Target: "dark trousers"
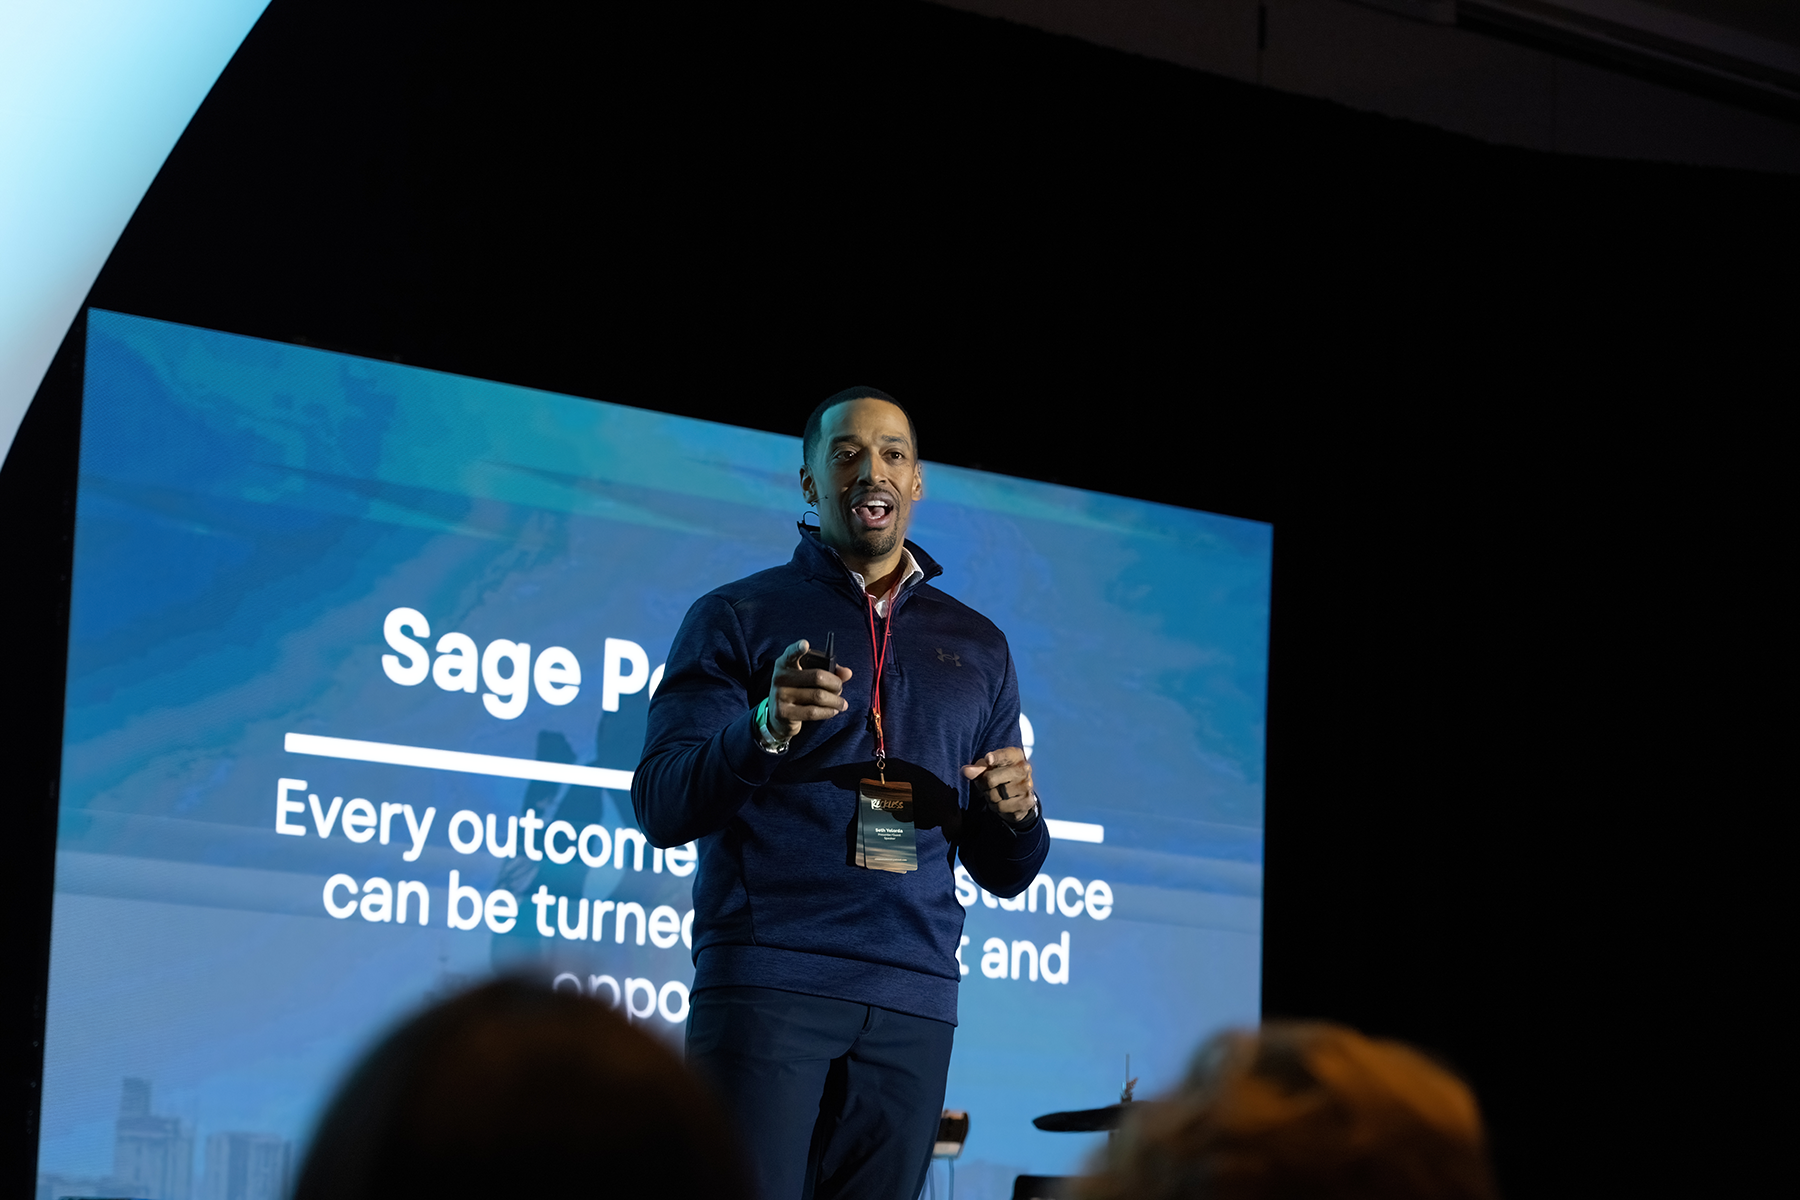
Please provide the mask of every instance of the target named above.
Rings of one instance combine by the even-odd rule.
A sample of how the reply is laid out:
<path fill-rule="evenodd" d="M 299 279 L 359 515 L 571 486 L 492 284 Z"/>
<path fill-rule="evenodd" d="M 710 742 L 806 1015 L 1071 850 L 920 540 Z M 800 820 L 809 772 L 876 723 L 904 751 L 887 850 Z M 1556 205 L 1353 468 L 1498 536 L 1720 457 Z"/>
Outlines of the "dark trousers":
<path fill-rule="evenodd" d="M 923 1185 L 940 1117 L 955 1027 L 946 1023 L 856 1003 L 758 987 L 707 987 L 693 995 L 686 1033 L 687 1061 L 715 1090 L 738 1124 L 762 1200 L 825 1200 L 840 1197 L 916 1200 Z"/>

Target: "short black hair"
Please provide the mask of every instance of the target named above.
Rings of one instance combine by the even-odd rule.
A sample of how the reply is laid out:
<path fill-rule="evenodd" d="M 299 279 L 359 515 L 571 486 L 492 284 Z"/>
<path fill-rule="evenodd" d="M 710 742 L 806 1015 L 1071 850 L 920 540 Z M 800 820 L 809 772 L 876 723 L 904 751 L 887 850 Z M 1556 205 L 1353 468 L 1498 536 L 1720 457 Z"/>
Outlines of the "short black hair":
<path fill-rule="evenodd" d="M 854 386 L 834 394 L 823 401 L 812 411 L 805 424 L 802 437 L 803 445 L 803 463 L 809 463 L 821 435 L 823 418 L 829 410 L 841 404 L 864 398 L 872 398 L 890 403 L 899 408 L 907 420 L 913 444 L 913 451 L 916 461 L 918 454 L 918 439 L 914 422 L 906 408 L 892 396 L 878 389 L 867 386 Z"/>

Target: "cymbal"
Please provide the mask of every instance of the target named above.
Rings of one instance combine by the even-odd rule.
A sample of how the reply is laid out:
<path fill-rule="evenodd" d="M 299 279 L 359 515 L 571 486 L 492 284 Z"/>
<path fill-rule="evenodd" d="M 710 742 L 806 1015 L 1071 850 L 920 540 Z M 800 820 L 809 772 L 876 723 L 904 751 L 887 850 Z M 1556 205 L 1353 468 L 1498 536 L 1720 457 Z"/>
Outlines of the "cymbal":
<path fill-rule="evenodd" d="M 1034 1118 L 1032 1123 L 1037 1129 L 1053 1132 L 1081 1132 L 1110 1131 L 1119 1127 L 1134 1102 L 1123 1102 L 1100 1108 L 1048 1113 Z"/>

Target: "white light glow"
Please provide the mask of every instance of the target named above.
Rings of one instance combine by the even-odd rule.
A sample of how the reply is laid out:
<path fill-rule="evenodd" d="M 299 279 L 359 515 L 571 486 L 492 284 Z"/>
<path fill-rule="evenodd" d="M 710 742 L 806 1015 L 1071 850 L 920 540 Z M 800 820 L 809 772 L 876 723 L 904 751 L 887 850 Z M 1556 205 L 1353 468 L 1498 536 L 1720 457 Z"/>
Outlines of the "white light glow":
<path fill-rule="evenodd" d="M 264 8 L 268 0 L 11 0 L 0 4 L 0 460 L 4 459 L 36 389 L 112 248 L 183 130 Z"/>

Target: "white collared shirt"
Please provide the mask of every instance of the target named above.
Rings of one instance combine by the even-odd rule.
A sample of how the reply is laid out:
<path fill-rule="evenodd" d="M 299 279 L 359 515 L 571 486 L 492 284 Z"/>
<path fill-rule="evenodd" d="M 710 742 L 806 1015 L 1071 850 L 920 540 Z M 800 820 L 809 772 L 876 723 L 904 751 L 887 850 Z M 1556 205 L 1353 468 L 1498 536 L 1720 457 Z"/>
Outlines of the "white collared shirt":
<path fill-rule="evenodd" d="M 902 569 L 900 579 L 886 596 L 877 599 L 875 606 L 877 615 L 886 618 L 889 605 L 898 592 L 923 577 L 923 572 L 909 551 L 902 547 Z M 853 570 L 846 569 L 859 588 L 867 595 L 867 586 L 863 575 Z"/>

